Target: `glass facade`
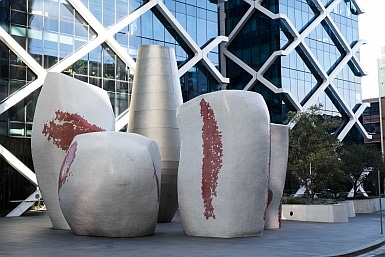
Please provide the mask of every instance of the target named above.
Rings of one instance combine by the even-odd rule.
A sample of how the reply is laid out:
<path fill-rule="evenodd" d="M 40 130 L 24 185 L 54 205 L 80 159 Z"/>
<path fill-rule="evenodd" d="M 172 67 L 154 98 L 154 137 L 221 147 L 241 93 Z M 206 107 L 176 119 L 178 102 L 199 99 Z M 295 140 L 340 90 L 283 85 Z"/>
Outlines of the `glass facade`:
<path fill-rule="evenodd" d="M 243 89 L 250 81 L 250 73 L 241 66 L 246 65 L 258 74 L 263 76 L 266 81 L 259 79 L 255 81 L 250 89 L 262 94 L 268 105 L 272 122 L 277 123 L 284 123 L 288 111 L 299 111 L 285 94 L 277 93 L 282 91 L 289 92 L 300 107 L 307 107 L 311 104 L 322 103 L 327 114 L 341 118 L 341 127 L 345 125 L 349 119 L 345 109 L 352 110 L 362 103 L 360 78 L 364 75 L 353 58 L 346 61 L 347 56 L 358 40 L 358 11 L 353 1 L 316 1 L 294 0 L 266 0 L 256 7 L 243 26 L 237 25 L 244 20 L 246 13 L 252 8 L 247 2 L 236 0 L 225 1 L 226 23 L 226 35 L 230 36 L 236 30 L 237 34 L 226 49 L 240 59 L 236 62 L 232 60 L 227 62 L 227 75 L 230 79 L 229 89 Z M 283 18 L 275 18 L 274 14 L 280 14 Z M 330 14 L 322 16 L 326 9 Z M 354 55 L 359 59 L 359 51 Z M 322 2 L 323 7 L 318 6 Z M 344 103 L 340 102 L 343 97 Z"/>

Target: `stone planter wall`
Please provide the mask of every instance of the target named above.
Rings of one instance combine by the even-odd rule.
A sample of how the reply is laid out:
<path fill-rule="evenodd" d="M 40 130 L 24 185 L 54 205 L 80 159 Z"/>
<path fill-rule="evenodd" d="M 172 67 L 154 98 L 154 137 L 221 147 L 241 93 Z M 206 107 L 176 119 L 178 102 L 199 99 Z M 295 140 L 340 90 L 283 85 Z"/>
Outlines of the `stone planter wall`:
<path fill-rule="evenodd" d="M 347 209 L 345 204 L 321 205 L 299 205 L 283 204 L 282 207 L 282 219 L 285 220 L 308 221 L 313 222 L 348 222 L 348 216 Z"/>
<path fill-rule="evenodd" d="M 374 198 L 372 199 L 357 199 L 351 200 L 354 204 L 354 206 L 356 213 L 372 213 L 380 210 L 379 198 Z M 383 198 L 381 198 L 382 211 L 383 210 L 385 210 L 385 199 Z"/>
<path fill-rule="evenodd" d="M 347 214 L 349 218 L 357 216 L 356 215 L 355 207 L 353 201 L 349 200 L 350 201 L 343 201 L 338 203 L 340 204 L 344 204 L 346 208 Z"/>

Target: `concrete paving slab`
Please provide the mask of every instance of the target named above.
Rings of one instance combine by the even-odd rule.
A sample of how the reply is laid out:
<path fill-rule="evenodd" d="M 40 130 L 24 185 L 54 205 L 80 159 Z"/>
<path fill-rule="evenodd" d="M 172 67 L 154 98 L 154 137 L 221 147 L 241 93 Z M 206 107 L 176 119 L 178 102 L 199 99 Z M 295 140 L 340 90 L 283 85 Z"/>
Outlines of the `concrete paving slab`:
<path fill-rule="evenodd" d="M 259 237 L 224 239 L 214 238 L 192 237 L 183 234 L 182 226 L 178 215 L 169 223 L 162 223 L 157 225 L 156 235 L 152 236 L 133 238 L 112 238 L 76 236 L 69 230 L 53 230 L 47 213 L 29 213 L 17 218 L 0 218 L 0 256 L 14 257 L 35 256 L 43 257 L 47 256 L 64 257 L 90 256 L 94 257 L 105 256 L 151 256 L 164 257 L 183 256 L 187 257 L 198 256 L 235 256 L 239 257 L 246 256 L 338 256 L 357 256 L 382 245 L 385 240 L 385 236 L 380 234 L 380 213 L 366 214 L 359 214 L 355 217 L 349 219 L 349 223 L 324 223 L 289 221 L 283 221 L 281 230 L 265 230 L 263 235 Z"/>

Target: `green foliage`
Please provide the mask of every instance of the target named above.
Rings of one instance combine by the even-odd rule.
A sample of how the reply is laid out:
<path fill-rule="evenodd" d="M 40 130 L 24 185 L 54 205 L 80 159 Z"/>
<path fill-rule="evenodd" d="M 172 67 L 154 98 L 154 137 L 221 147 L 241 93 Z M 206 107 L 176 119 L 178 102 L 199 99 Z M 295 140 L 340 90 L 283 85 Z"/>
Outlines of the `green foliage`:
<path fill-rule="evenodd" d="M 325 198 L 317 198 L 299 197 L 286 196 L 282 198 L 282 204 L 296 204 L 307 205 L 311 204 L 315 205 L 324 204 L 335 204 L 339 202 L 335 199 Z"/>
<path fill-rule="evenodd" d="M 288 120 L 295 125 L 289 132 L 289 154 L 287 172 L 297 179 L 300 185 L 306 187 L 305 197 L 313 199 L 317 193 L 319 195 L 327 191 L 336 196 L 338 192 L 347 192 L 352 186 L 354 189 L 354 198 L 357 198 L 356 192 L 359 186 L 366 181 L 377 183 L 377 171 L 379 170 L 384 174 L 385 166 L 383 156 L 380 152 L 365 145 L 342 145 L 333 133 L 339 125 L 339 121 L 334 119 L 330 116 L 322 114 L 322 105 L 316 105 L 309 108 L 308 112 L 295 113 L 290 111 Z M 363 171 L 368 171 L 367 175 L 362 177 Z M 350 188 L 345 188 L 348 183 L 352 184 Z"/>
<path fill-rule="evenodd" d="M 384 161 L 381 152 L 371 148 L 365 145 L 358 145 L 344 145 L 340 150 L 339 156 L 341 160 L 341 168 L 345 175 L 347 181 L 349 181 L 354 189 L 354 194 L 353 198 L 357 198 L 357 188 L 362 185 L 364 181 L 371 181 L 376 183 L 377 179 L 378 171 L 384 172 Z M 366 170 L 367 174 L 363 173 Z"/>
<path fill-rule="evenodd" d="M 309 108 L 308 112 L 294 113 L 289 113 L 289 120 L 296 125 L 289 131 L 289 145 L 288 172 L 292 174 L 297 178 L 299 183 L 306 188 L 305 194 L 314 198 L 315 193 L 320 192 L 324 189 L 328 188 L 334 181 L 338 181 L 343 175 L 340 169 L 340 164 L 337 151 L 341 145 L 337 138 L 331 133 L 338 127 L 339 122 L 326 115 L 323 115 L 321 111 L 322 105 L 317 105 Z"/>

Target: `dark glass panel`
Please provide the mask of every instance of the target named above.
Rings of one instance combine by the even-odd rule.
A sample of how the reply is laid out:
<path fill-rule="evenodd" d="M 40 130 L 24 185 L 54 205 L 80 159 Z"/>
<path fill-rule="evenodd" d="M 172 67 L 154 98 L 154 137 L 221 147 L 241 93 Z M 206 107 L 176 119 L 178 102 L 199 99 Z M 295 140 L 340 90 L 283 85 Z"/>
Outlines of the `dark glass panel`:
<path fill-rule="evenodd" d="M 15 105 L 13 106 L 9 109 L 9 117 L 10 121 L 14 121 L 25 122 L 25 106 L 26 108 L 25 100 L 23 100 L 19 102 Z"/>
<path fill-rule="evenodd" d="M 106 45 L 104 45 L 103 54 L 103 77 L 109 79 L 114 79 L 115 77 L 116 72 L 115 69 L 115 60 L 116 54 Z"/>
<path fill-rule="evenodd" d="M 14 26 L 17 25 L 23 26 L 27 26 L 28 24 L 28 16 L 26 12 L 16 11 L 15 10 L 11 10 L 11 21 Z"/>
<path fill-rule="evenodd" d="M 21 80 L 25 81 L 26 79 L 26 66 L 24 66 L 10 65 L 10 79 L 17 80 Z"/>
<path fill-rule="evenodd" d="M 31 69 L 27 67 L 27 81 L 32 81 L 36 79 L 37 77 L 37 76 Z"/>
<path fill-rule="evenodd" d="M 126 81 L 128 80 L 128 69 L 124 62 L 118 57 L 116 57 L 116 70 L 115 77 L 117 80 L 121 80 Z"/>
<path fill-rule="evenodd" d="M 102 88 L 102 80 L 101 78 L 93 77 L 89 77 L 89 83 L 98 87 Z"/>
<path fill-rule="evenodd" d="M 120 93 L 126 93 L 130 94 L 131 92 L 131 90 L 129 90 L 129 84 L 128 82 L 124 82 L 124 81 L 117 80 L 116 83 L 116 91 Z M 130 88 L 132 88 L 132 84 L 131 86 Z"/>
<path fill-rule="evenodd" d="M 103 79 L 103 89 L 107 91 L 114 92 L 115 92 L 115 81 L 111 79 Z"/>
<path fill-rule="evenodd" d="M 10 62 L 11 64 L 15 64 L 21 66 L 25 66 L 25 65 L 22 61 L 17 55 L 12 52 L 10 52 L 9 55 Z"/>
<path fill-rule="evenodd" d="M 32 3 L 31 2 L 31 0 L 30 1 L 22 0 L 13 0 L 8 2 L 11 2 L 9 3 L 11 8 L 12 9 L 20 11 L 27 12 L 28 10 L 28 4 Z"/>
<path fill-rule="evenodd" d="M 229 89 L 235 89 L 242 90 L 249 83 L 252 78 L 252 76 L 234 62 L 229 59 L 227 59 L 227 66 L 226 68 L 227 72 L 227 76 L 230 80 L 230 82 L 227 87 Z"/>
<path fill-rule="evenodd" d="M 4 112 L 5 113 L 0 114 L 0 121 L 6 121 L 7 123 L 9 114 L 8 110 Z"/>
<path fill-rule="evenodd" d="M 10 80 L 10 94 L 12 94 L 19 90 L 20 89 L 25 85 L 25 80 L 23 81 L 14 80 Z"/>
<path fill-rule="evenodd" d="M 88 83 L 89 82 L 88 77 L 89 76 L 78 75 L 74 75 L 74 79 L 75 78 L 81 81 Z"/>
<path fill-rule="evenodd" d="M 255 86 L 252 89 L 252 91 L 256 92 L 262 95 L 267 105 L 269 111 L 270 119 L 272 123 L 282 124 L 284 120 L 283 116 L 282 95 L 280 94 L 276 94 L 271 91 L 265 86 L 261 83 L 257 82 Z"/>
<path fill-rule="evenodd" d="M 15 27 L 12 26 L 12 35 L 14 39 L 22 48 L 26 49 L 27 44 L 26 29 L 27 28 Z"/>
<path fill-rule="evenodd" d="M 129 101 L 129 97 L 127 94 L 123 94 L 117 93 L 108 92 L 108 94 L 110 98 L 111 103 L 113 107 L 114 112 L 116 117 L 118 116 L 124 111 L 128 108 Z"/>
<path fill-rule="evenodd" d="M 25 123 L 15 122 L 9 122 L 9 136 L 20 136 L 18 137 L 26 136 L 25 125 Z"/>
<path fill-rule="evenodd" d="M 0 136 L 4 136 L 8 134 L 8 123 L 7 121 L 3 122 L 5 121 L 1 121 L 0 124 Z M 0 118 L 1 120 L 1 115 Z"/>
<path fill-rule="evenodd" d="M 44 64 L 44 68 L 48 69 L 49 68 L 50 68 L 55 65 L 58 61 L 58 58 L 54 56 L 46 55 L 44 55 L 44 61 L 43 59 Z"/>

